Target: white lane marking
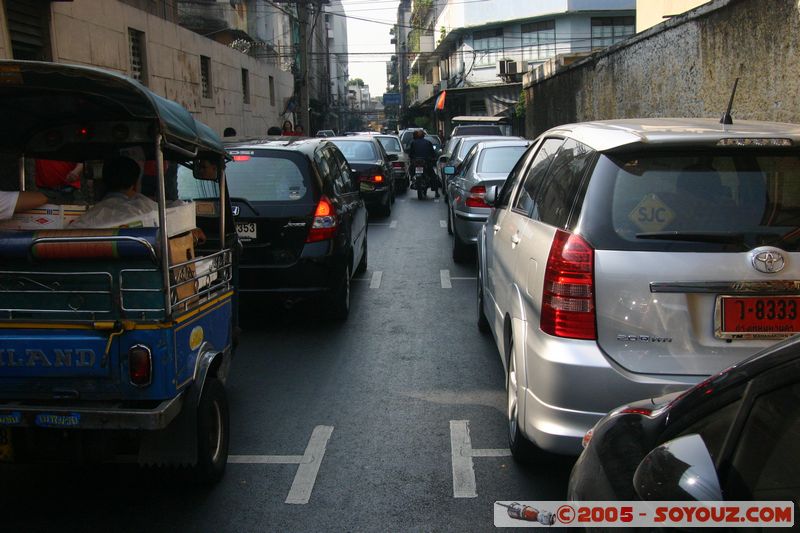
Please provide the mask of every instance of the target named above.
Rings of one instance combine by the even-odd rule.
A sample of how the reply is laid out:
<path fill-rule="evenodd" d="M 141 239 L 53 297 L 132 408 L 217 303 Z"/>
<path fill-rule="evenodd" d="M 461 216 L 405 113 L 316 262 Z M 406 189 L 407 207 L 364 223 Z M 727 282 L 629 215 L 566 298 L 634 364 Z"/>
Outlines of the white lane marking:
<path fill-rule="evenodd" d="M 392 222 L 391 220 L 390 226 L 389 224 L 390 229 L 396 229 L 398 224 L 397 220 L 393 220 Z"/>
<path fill-rule="evenodd" d="M 295 455 L 228 455 L 228 463 L 235 464 L 299 464 L 303 461 L 303 456 Z"/>
<path fill-rule="evenodd" d="M 449 270 L 443 269 L 445 270 L 440 270 L 441 285 L 443 289 L 451 289 L 452 287 L 450 278 L 450 274 Z"/>
<path fill-rule="evenodd" d="M 434 203 L 440 203 L 440 199 L 436 198 L 435 200 L 434 198 Z"/>
<path fill-rule="evenodd" d="M 297 471 L 289 493 L 285 501 L 286 504 L 308 504 L 313 490 L 317 475 L 325 453 L 326 447 L 334 428 L 333 426 L 316 426 L 313 431 L 307 447 Z"/>
<path fill-rule="evenodd" d="M 375 271 L 372 276 L 370 284 L 370 289 L 376 289 L 380 288 L 381 283 L 382 279 L 382 271 Z"/>
<path fill-rule="evenodd" d="M 455 498 L 477 498 L 477 493 L 473 457 L 507 457 L 512 455 L 509 449 L 472 449 L 468 420 L 450 420 L 450 427 L 453 482 L 453 494 Z"/>
<path fill-rule="evenodd" d="M 442 228 L 446 228 L 447 224 L 446 225 L 446 220 L 440 220 L 440 227 Z"/>
<path fill-rule="evenodd" d="M 512 455 L 510 449 L 473 449 L 471 455 L 473 457 L 508 457 Z"/>
<path fill-rule="evenodd" d="M 450 426 L 453 484 L 453 494 L 455 498 L 477 498 L 476 486 L 476 482 L 471 451 L 471 442 L 469 434 L 468 421 L 464 420 L 450 420 Z"/>

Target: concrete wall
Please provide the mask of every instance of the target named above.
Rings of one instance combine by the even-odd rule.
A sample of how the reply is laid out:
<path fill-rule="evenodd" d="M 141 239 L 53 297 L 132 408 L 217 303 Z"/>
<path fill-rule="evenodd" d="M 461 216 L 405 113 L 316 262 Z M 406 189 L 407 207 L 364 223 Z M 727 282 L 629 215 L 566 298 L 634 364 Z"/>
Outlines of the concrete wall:
<path fill-rule="evenodd" d="M 53 61 L 97 66 L 130 75 L 128 27 L 144 32 L 146 40 L 147 85 L 157 93 L 181 104 L 220 134 L 227 127 L 233 127 L 240 136 L 264 135 L 269 126 L 282 124 L 281 115 L 284 97 L 292 93 L 293 82 L 291 74 L 279 70 L 276 66 L 255 59 L 179 26 L 115 0 L 76 0 L 72 2 L 53 2 L 51 23 Z M 202 98 L 200 79 L 200 54 L 211 58 L 212 99 Z M 250 104 L 243 103 L 242 68 L 249 70 Z M 274 78 L 276 96 L 274 105 L 270 103 L 268 77 Z"/>
<path fill-rule="evenodd" d="M 719 117 L 726 108 L 735 77 L 741 77 L 733 109 L 734 119 L 755 119 L 800 123 L 800 11 L 797 0 L 769 0 L 770 9 L 764 9 L 764 0 L 716 0 L 708 4 L 571 65 L 548 79 L 533 84 L 528 75 L 524 83 L 527 107 L 526 132 L 536 134 L 556 125 L 578 121 L 639 117 Z"/>

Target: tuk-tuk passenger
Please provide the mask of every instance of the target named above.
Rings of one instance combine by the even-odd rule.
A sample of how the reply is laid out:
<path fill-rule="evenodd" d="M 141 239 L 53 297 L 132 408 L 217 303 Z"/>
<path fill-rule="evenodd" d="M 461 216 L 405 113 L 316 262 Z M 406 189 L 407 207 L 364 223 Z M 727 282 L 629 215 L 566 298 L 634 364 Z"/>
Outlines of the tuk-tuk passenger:
<path fill-rule="evenodd" d="M 158 209 L 158 204 L 149 198 L 135 190 L 140 172 L 140 167 L 133 159 L 122 156 L 116 156 L 103 163 L 103 180 L 107 188 L 107 192 L 103 198 L 69 226 L 74 228 L 113 227 L 123 223 L 136 216 L 153 212 Z"/>
<path fill-rule="evenodd" d="M 47 197 L 40 192 L 28 191 L 19 192 L 15 191 L 0 191 L 0 220 L 9 219 L 14 213 L 27 211 L 35 208 L 47 203 Z"/>

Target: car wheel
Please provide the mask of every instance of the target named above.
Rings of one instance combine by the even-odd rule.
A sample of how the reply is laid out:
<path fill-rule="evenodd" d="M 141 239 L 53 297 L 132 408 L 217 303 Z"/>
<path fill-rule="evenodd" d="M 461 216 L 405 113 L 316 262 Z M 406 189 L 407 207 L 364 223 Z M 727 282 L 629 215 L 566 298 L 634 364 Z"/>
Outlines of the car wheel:
<path fill-rule="evenodd" d="M 334 290 L 331 303 L 332 307 L 332 317 L 337 320 L 345 320 L 348 316 L 350 308 L 351 274 L 351 268 L 349 262 L 345 268 L 344 278 L 340 282 L 338 287 Z"/>
<path fill-rule="evenodd" d="M 470 247 L 461 240 L 455 227 L 453 227 L 453 237 L 452 258 L 455 263 L 465 263 L 469 260 L 471 251 Z"/>
<path fill-rule="evenodd" d="M 392 210 L 391 206 L 393 202 L 392 203 L 391 193 L 387 193 L 386 199 L 381 211 L 383 216 L 388 218 L 391 214 L 391 210 Z"/>
<path fill-rule="evenodd" d="M 507 414 L 509 447 L 515 461 L 522 463 L 532 463 L 536 462 L 542 458 L 543 452 L 533 445 L 525 436 L 520 429 L 519 420 L 519 409 L 518 400 L 519 396 L 518 383 L 518 374 L 516 370 L 516 365 L 515 348 L 512 337 L 509 341 L 508 369 L 506 385 L 507 395 Z"/>
<path fill-rule="evenodd" d="M 368 263 L 368 244 L 367 235 L 365 235 L 363 249 L 363 254 L 361 259 L 355 271 L 356 274 L 362 274 L 367 271 Z"/>
<path fill-rule="evenodd" d="M 426 191 L 422 190 L 422 188 L 417 188 L 417 196 L 419 200 L 422 200 L 426 198 Z"/>
<path fill-rule="evenodd" d="M 197 430 L 198 448 L 197 446 L 198 460 L 192 471 L 197 481 L 203 484 L 215 484 L 223 477 L 228 457 L 229 439 L 229 418 L 228 405 L 224 386 L 218 379 L 211 377 L 205 382 L 198 408 Z"/>
<path fill-rule="evenodd" d="M 490 325 L 484 311 L 483 281 L 482 278 L 480 264 L 478 265 L 477 288 L 477 313 L 478 317 L 477 321 L 477 325 L 480 332 L 486 334 L 490 333 Z"/>
<path fill-rule="evenodd" d="M 452 211 L 448 206 L 447 213 L 447 232 L 449 235 L 453 235 L 452 213 Z"/>
<path fill-rule="evenodd" d="M 390 189 L 390 203 L 393 204 L 395 203 L 396 193 L 396 185 L 394 181 Z"/>

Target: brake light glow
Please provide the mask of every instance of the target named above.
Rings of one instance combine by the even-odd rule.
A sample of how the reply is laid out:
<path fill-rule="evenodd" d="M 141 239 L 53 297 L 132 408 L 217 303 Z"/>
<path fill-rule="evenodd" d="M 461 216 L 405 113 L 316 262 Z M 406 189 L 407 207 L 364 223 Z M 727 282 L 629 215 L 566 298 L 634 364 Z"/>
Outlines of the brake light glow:
<path fill-rule="evenodd" d="M 247 161 L 251 159 L 251 156 L 247 155 L 233 155 L 233 160 L 237 162 L 242 162 Z"/>
<path fill-rule="evenodd" d="M 485 186 L 479 185 L 471 188 L 465 202 L 467 207 L 490 208 L 490 206 L 485 202 L 485 198 L 486 190 Z"/>
<path fill-rule="evenodd" d="M 129 350 L 128 355 L 129 377 L 132 384 L 138 387 L 145 387 L 150 385 L 152 381 L 152 353 L 148 346 L 141 344 L 133 345 Z"/>
<path fill-rule="evenodd" d="M 652 409 L 644 408 L 626 407 L 619 411 L 620 414 L 636 414 L 644 416 L 650 416 L 654 413 Z"/>
<path fill-rule="evenodd" d="M 380 183 L 383 182 L 383 176 L 381 175 L 375 175 L 374 177 L 373 175 L 372 181 L 376 183 Z"/>
<path fill-rule="evenodd" d="M 540 327 L 544 332 L 554 336 L 579 339 L 596 339 L 596 317 L 593 293 L 594 250 L 581 236 L 557 229 L 551 248 L 545 272 Z"/>
<path fill-rule="evenodd" d="M 326 196 L 322 196 L 315 210 L 314 217 L 306 239 L 307 243 L 317 242 L 331 239 L 335 236 L 338 229 L 338 217 L 336 213 L 335 208 L 331 202 Z"/>

